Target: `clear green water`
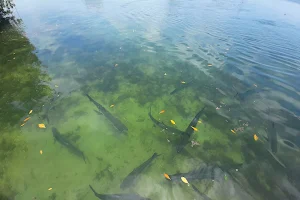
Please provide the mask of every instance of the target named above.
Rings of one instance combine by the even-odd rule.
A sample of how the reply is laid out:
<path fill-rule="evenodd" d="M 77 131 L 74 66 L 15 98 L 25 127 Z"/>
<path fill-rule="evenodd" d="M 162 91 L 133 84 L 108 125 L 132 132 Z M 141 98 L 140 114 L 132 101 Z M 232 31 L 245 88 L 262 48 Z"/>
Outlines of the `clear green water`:
<path fill-rule="evenodd" d="M 17 0 L 12 11 L 18 23 L 1 19 L 0 36 L 0 199 L 53 199 L 97 199 L 87 185 L 91 185 L 100 194 L 133 193 L 153 199 L 200 199 L 190 186 L 181 182 L 175 183 L 165 179 L 163 173 L 173 174 L 190 171 L 204 164 L 208 166 L 216 165 L 222 168 L 221 180 L 217 181 L 209 178 L 189 182 L 212 199 L 299 199 L 299 182 L 300 111 L 299 96 L 300 64 L 299 60 L 300 4 L 293 1 L 240 1 L 236 0 L 228 1 L 109 1 L 85 0 L 51 1 Z M 206 108 L 194 132 L 181 153 L 176 153 L 176 146 L 182 142 L 182 137 L 154 125 L 148 114 L 151 107 L 153 117 L 169 126 L 184 131 L 198 112 L 204 105 Z M 120 184 L 131 171 L 156 153 L 161 154 L 138 178 L 136 185 L 124 190 L 120 189 Z M 97 108 L 84 94 L 88 94 L 128 128 L 127 134 L 119 132 L 105 116 L 97 113 Z M 73 145 L 85 154 L 86 164 L 80 156 L 76 156 L 54 138 L 52 131 L 54 127 Z M 268 153 L 275 150 L 266 138 L 278 145 L 277 152 Z M 175 94 L 170 94 L 173 90 L 185 86 Z M 42 123 L 46 125 L 45 130 L 37 127 Z M 31 118 L 22 126 L 24 120 L 27 116 Z M 199 145 L 192 146 L 192 141 L 197 141 Z M 260 138 L 254 142 L 254 133 Z"/>

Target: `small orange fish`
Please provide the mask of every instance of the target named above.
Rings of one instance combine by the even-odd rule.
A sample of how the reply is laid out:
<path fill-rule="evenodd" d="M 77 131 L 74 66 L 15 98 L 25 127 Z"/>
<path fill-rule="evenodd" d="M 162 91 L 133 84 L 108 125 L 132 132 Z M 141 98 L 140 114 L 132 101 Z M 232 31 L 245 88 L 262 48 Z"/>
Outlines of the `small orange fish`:
<path fill-rule="evenodd" d="M 195 127 L 191 126 L 191 127 L 194 131 L 198 131 L 199 130 Z"/>
<path fill-rule="evenodd" d="M 40 152 L 41 156 L 43 153 L 43 151 L 41 149 Z"/>
<path fill-rule="evenodd" d="M 24 123 L 20 125 L 22 127 L 26 124 Z"/>
<path fill-rule="evenodd" d="M 111 107 L 110 108 L 114 107 L 114 104 L 113 104 L 109 106 Z"/>
<path fill-rule="evenodd" d="M 171 180 L 171 179 L 168 174 L 164 173 L 164 177 L 169 180 Z"/>
<path fill-rule="evenodd" d="M 47 127 L 43 124 L 38 124 L 38 127 L 41 128 L 45 128 Z"/>
<path fill-rule="evenodd" d="M 254 140 L 257 141 L 259 139 L 257 135 L 255 133 L 254 135 Z"/>
<path fill-rule="evenodd" d="M 237 133 L 235 131 L 231 129 L 231 132 L 235 134 Z"/>
<path fill-rule="evenodd" d="M 170 121 L 174 126 L 176 124 L 174 120 L 170 120 Z"/>
<path fill-rule="evenodd" d="M 166 111 L 164 110 L 162 110 L 158 113 L 161 114 L 162 114 Z"/>
<path fill-rule="evenodd" d="M 34 111 L 32 110 L 30 110 L 29 113 L 30 114 Z"/>
<path fill-rule="evenodd" d="M 24 122 L 28 121 L 30 118 L 31 117 L 28 117 L 24 119 Z"/>

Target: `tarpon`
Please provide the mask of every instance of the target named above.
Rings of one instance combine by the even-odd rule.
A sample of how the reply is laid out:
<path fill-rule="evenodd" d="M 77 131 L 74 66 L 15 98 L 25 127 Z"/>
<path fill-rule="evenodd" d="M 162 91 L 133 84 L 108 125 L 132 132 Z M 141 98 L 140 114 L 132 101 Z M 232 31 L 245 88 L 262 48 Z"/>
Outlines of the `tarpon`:
<path fill-rule="evenodd" d="M 254 88 L 255 89 L 250 89 L 244 92 L 237 92 L 234 97 L 238 97 L 239 99 L 243 101 L 248 97 L 256 93 L 258 93 L 264 91 L 268 91 L 268 89 L 263 89 L 265 88 L 260 89 Z"/>
<path fill-rule="evenodd" d="M 194 131 L 193 127 L 195 128 L 197 125 L 200 117 L 203 113 L 206 107 L 205 105 L 196 115 L 190 123 L 188 127 L 186 129 L 184 133 L 185 134 L 182 134 L 181 142 L 176 148 L 178 153 L 182 151 L 185 146 L 189 143 L 189 140 Z"/>
<path fill-rule="evenodd" d="M 127 175 L 127 176 L 123 181 L 120 186 L 121 189 L 125 189 L 131 186 L 135 185 L 136 181 L 140 174 L 146 170 L 151 164 L 153 160 L 159 156 L 157 153 L 154 153 L 151 157 Z"/>
<path fill-rule="evenodd" d="M 66 139 L 54 126 L 52 129 L 52 131 L 53 135 L 56 141 L 57 141 L 62 145 L 67 148 L 70 152 L 79 157 L 83 158 L 83 159 L 86 164 L 86 159 L 83 152 L 81 151 Z"/>
<path fill-rule="evenodd" d="M 150 106 L 150 110 L 148 114 L 150 118 L 156 126 L 157 126 L 169 132 L 178 134 L 182 135 L 180 134 L 184 134 L 184 132 L 173 127 L 168 126 L 164 124 L 164 123 L 157 120 L 151 115 L 151 108 Z"/>
<path fill-rule="evenodd" d="M 268 132 L 268 137 L 264 137 L 269 143 L 269 148 L 267 148 L 267 150 L 270 154 L 275 160 L 279 164 L 284 168 L 286 168 L 286 167 L 280 160 L 276 155 L 278 148 L 278 142 L 277 133 L 274 122 L 272 122 L 270 130 Z"/>
<path fill-rule="evenodd" d="M 178 92 L 191 85 L 192 85 L 192 82 L 193 84 L 195 80 L 193 80 L 187 83 L 181 84 L 180 85 L 180 86 L 174 89 L 170 94 L 171 95 L 172 95 Z"/>
<path fill-rule="evenodd" d="M 270 145 L 270 148 L 273 153 L 277 153 L 278 148 L 278 144 L 277 133 L 274 122 L 272 122 L 271 128 L 269 132 L 268 133 L 268 137 Z"/>
<path fill-rule="evenodd" d="M 89 185 L 89 186 L 93 192 L 96 197 L 102 200 L 152 200 L 149 198 L 145 198 L 133 193 L 134 194 L 100 194 L 95 191 L 91 185 Z"/>
<path fill-rule="evenodd" d="M 115 117 L 109 112 L 101 105 L 93 99 L 87 94 L 86 95 L 89 99 L 91 102 L 95 104 L 99 111 L 100 112 L 113 124 L 113 126 L 121 132 L 125 132 L 129 130 L 128 129 L 119 119 Z"/>
<path fill-rule="evenodd" d="M 169 175 L 170 178 L 172 182 L 182 182 L 181 177 L 184 177 L 190 182 L 198 180 L 205 180 L 203 179 L 215 180 L 217 181 L 222 179 L 223 178 L 225 174 L 221 168 L 216 166 L 212 166 L 208 165 L 210 166 L 203 166 L 198 169 L 190 171 L 191 172 L 172 174 L 174 175 Z"/>
<path fill-rule="evenodd" d="M 201 198 L 202 199 L 207 200 L 211 200 L 211 198 L 210 198 L 205 194 L 199 191 L 198 188 L 196 188 L 192 183 L 191 185 L 192 187 L 195 192 L 196 194 L 197 192 L 197 196 L 198 194 Z"/>

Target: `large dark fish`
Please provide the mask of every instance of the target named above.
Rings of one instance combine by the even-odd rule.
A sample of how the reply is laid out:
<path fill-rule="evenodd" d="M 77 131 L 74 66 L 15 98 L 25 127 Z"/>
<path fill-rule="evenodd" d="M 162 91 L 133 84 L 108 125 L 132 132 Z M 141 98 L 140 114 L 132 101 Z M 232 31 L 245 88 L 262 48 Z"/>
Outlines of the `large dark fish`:
<path fill-rule="evenodd" d="M 255 89 L 250 89 L 244 92 L 237 92 L 234 97 L 238 97 L 241 101 L 243 101 L 250 96 L 257 93 L 265 91 L 268 91 L 268 89 L 262 89 L 264 88 L 260 89 L 254 88 Z"/>
<path fill-rule="evenodd" d="M 182 136 L 181 141 L 179 145 L 177 145 L 176 149 L 178 153 L 182 151 L 184 148 L 189 142 L 189 140 L 194 131 L 195 130 L 191 127 L 196 127 L 200 117 L 203 113 L 206 107 L 205 105 L 196 115 L 190 123 L 186 130 L 185 129 L 185 133 L 181 136 L 181 138 Z"/>
<path fill-rule="evenodd" d="M 217 181 L 222 179 L 223 177 L 224 179 L 225 174 L 221 168 L 216 166 L 212 166 L 208 165 L 210 166 L 203 166 L 198 169 L 185 173 L 179 173 L 171 175 L 168 176 L 170 177 L 172 182 L 182 182 L 181 177 L 184 177 L 190 182 L 198 180 L 198 181 L 206 179 L 212 180 L 216 180 Z"/>
<path fill-rule="evenodd" d="M 136 168 L 130 173 L 127 176 L 123 181 L 120 186 L 121 189 L 125 189 L 131 186 L 135 185 L 137 179 L 140 174 L 145 171 L 146 168 L 149 167 L 154 159 L 159 156 L 157 153 L 154 153 L 151 157 L 139 166 Z"/>
<path fill-rule="evenodd" d="M 193 84 L 195 80 L 193 80 L 189 82 L 184 84 L 180 84 L 179 87 L 176 88 L 169 94 L 172 95 L 186 88 L 186 87 L 190 87 L 188 86 L 192 85 L 192 82 Z"/>
<path fill-rule="evenodd" d="M 286 168 L 286 167 L 280 160 L 276 155 L 278 148 L 278 144 L 277 133 L 274 122 L 272 122 L 270 130 L 268 132 L 268 137 L 265 137 L 265 138 L 269 143 L 269 147 L 271 148 L 267 148 L 267 150 L 270 154 L 275 160 L 279 164 L 284 168 Z"/>
<path fill-rule="evenodd" d="M 87 94 L 86 95 L 92 103 L 94 103 L 97 107 L 100 113 L 101 112 L 113 125 L 113 126 L 121 132 L 125 132 L 129 130 L 128 129 L 119 119 L 115 117 L 110 113 L 101 105 L 93 99 Z"/>
<path fill-rule="evenodd" d="M 270 145 L 270 148 L 273 153 L 277 153 L 278 148 L 278 144 L 277 133 L 274 122 L 272 122 L 271 128 L 269 132 L 268 133 L 268 137 Z"/>
<path fill-rule="evenodd" d="M 207 200 L 211 200 L 211 198 L 210 198 L 205 194 L 199 191 L 198 188 L 196 188 L 192 183 L 191 185 L 192 187 L 195 192 L 196 194 L 197 192 L 197 195 L 201 197 L 201 199 Z"/>
<path fill-rule="evenodd" d="M 102 200 L 151 200 L 150 198 L 146 198 L 142 197 L 137 194 L 100 194 L 95 191 L 91 185 L 89 185 L 89 186 L 93 192 L 96 197 Z"/>
<path fill-rule="evenodd" d="M 72 153 L 77 156 L 83 158 L 83 159 L 86 164 L 86 159 L 83 152 L 81 151 L 71 143 L 61 134 L 60 133 L 54 126 L 52 129 L 52 131 L 53 135 L 56 140 L 57 141 L 65 147 Z"/>
<path fill-rule="evenodd" d="M 150 106 L 150 110 L 148 114 L 150 118 L 156 126 L 157 126 L 169 132 L 178 134 L 182 135 L 180 134 L 184 134 L 184 132 L 173 127 L 168 126 L 164 124 L 164 123 L 157 120 L 151 115 L 151 108 Z"/>

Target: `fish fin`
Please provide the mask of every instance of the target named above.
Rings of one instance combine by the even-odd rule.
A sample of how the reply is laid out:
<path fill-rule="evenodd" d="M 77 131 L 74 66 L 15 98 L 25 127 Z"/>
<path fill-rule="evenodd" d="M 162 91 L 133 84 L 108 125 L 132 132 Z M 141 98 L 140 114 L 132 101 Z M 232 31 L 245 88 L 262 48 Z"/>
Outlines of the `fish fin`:
<path fill-rule="evenodd" d="M 158 157 L 162 155 L 163 154 L 157 154 L 155 151 L 155 156 Z"/>
<path fill-rule="evenodd" d="M 90 188 L 97 197 L 97 192 L 95 191 L 91 185 L 89 185 Z"/>
<path fill-rule="evenodd" d="M 83 159 L 85 163 L 86 164 L 87 164 L 85 155 L 84 154 L 83 152 L 82 154 Z"/>
<path fill-rule="evenodd" d="M 93 111 L 95 112 L 99 115 L 103 115 L 103 113 L 99 111 L 95 110 Z"/>

